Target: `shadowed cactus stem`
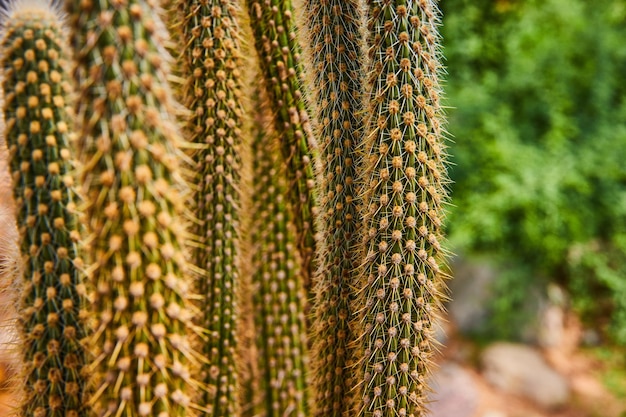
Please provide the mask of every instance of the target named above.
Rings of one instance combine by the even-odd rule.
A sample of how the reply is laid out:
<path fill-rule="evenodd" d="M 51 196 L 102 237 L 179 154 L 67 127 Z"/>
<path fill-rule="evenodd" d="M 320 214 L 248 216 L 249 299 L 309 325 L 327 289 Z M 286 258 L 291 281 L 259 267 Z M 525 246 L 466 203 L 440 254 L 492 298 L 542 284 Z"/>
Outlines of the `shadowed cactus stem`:
<path fill-rule="evenodd" d="M 85 288 L 81 271 L 83 264 L 78 244 L 80 238 L 76 209 L 70 137 L 73 124 L 69 118 L 68 99 L 70 86 L 66 78 L 66 41 L 60 12 L 44 2 L 24 2 L 16 1 L 4 13 L 3 66 L 4 76 L 6 136 L 9 149 L 23 255 L 26 259 L 19 319 L 23 336 L 26 380 L 21 416 L 77 416 L 88 415 L 82 401 L 86 385 L 82 371 L 85 361 L 85 352 L 79 341 L 85 337 Z"/>
<path fill-rule="evenodd" d="M 196 214 L 201 222 L 197 230 L 201 245 L 194 252 L 194 261 L 203 271 L 197 288 L 202 297 L 202 319 L 197 322 L 206 332 L 206 339 L 203 344 L 203 354 L 209 362 L 202 374 L 202 381 L 207 387 L 202 404 L 209 416 L 235 416 L 239 414 L 238 395 L 238 370 L 236 357 L 238 326 L 237 311 L 240 282 L 239 218 L 242 134 L 242 108 L 240 104 L 241 63 L 236 2 L 220 0 L 207 1 L 195 0 L 183 0 L 178 5 L 181 15 L 182 38 L 186 47 L 183 54 L 184 73 L 190 75 L 184 89 L 185 104 L 193 113 L 187 128 L 189 140 L 202 146 L 194 155 L 199 184 Z"/>
<path fill-rule="evenodd" d="M 255 216 L 252 222 L 253 264 L 253 290 L 256 331 L 260 373 L 263 379 L 261 385 L 260 413 L 266 417 L 280 417 L 284 416 L 303 417 L 307 415 L 306 352 L 306 334 L 304 310 L 305 296 L 299 271 L 300 265 L 296 245 L 292 211 L 288 199 L 288 186 L 284 171 L 284 162 L 281 158 L 277 138 L 267 126 L 269 118 L 258 117 L 255 127 L 254 142 L 252 147 L 253 163 L 253 210 Z"/>
<path fill-rule="evenodd" d="M 192 415 L 191 391 L 195 385 L 189 368 L 195 356 L 188 340 L 191 323 L 190 284 L 185 254 L 188 235 L 184 213 L 189 191 L 181 166 L 184 156 L 180 149 L 184 143 L 175 124 L 174 113 L 177 107 L 166 80 L 168 72 L 168 56 L 163 46 L 167 36 L 154 3 L 141 0 L 70 1 L 66 4 L 70 16 L 77 62 L 77 81 L 80 87 L 77 113 L 80 124 L 81 159 L 84 165 L 81 178 L 87 200 L 86 222 L 92 237 L 90 253 L 95 263 L 89 272 L 95 289 L 92 307 L 95 317 L 95 334 L 89 342 L 97 358 L 93 364 L 95 392 L 91 402 L 95 413 L 102 416 L 151 416 L 164 417 Z"/>
<path fill-rule="evenodd" d="M 251 23 L 263 79 L 266 89 L 270 111 L 273 115 L 275 129 L 280 139 L 280 149 L 287 164 L 288 189 L 298 236 L 297 246 L 302 256 L 302 272 L 308 287 L 312 271 L 312 264 L 315 248 L 314 216 L 316 212 L 315 189 L 315 165 L 317 145 L 312 133 L 303 93 L 301 78 L 300 48 L 296 36 L 292 2 L 288 0 L 247 0 Z"/>
<path fill-rule="evenodd" d="M 440 245 L 442 239 L 441 226 L 443 215 L 442 205 L 446 197 L 442 129 L 443 117 L 440 105 L 438 11 L 433 0 L 368 0 L 369 53 L 369 119 L 366 132 L 367 150 L 365 165 L 365 257 L 363 263 L 364 280 L 360 286 L 359 298 L 362 359 L 360 366 L 362 374 L 357 396 L 358 416 L 426 416 L 426 382 L 435 345 L 433 323 L 440 307 L 443 254 Z"/>
<path fill-rule="evenodd" d="M 362 86 L 363 80 L 361 39 L 362 21 L 362 9 L 359 1 L 341 0 L 306 0 L 304 4 L 303 22 L 306 26 L 308 42 L 307 54 L 311 60 L 312 86 L 316 103 L 316 134 L 321 144 L 320 209 L 321 237 L 319 267 L 314 280 L 315 301 L 312 334 L 312 369 L 315 397 L 314 404 L 317 416 L 342 416 L 348 408 L 348 398 L 351 387 L 349 346 L 353 344 L 354 337 L 348 324 L 352 316 L 350 303 L 355 283 L 355 272 L 358 262 L 355 253 L 358 220 L 357 159 L 356 149 L 360 146 L 362 131 Z"/>

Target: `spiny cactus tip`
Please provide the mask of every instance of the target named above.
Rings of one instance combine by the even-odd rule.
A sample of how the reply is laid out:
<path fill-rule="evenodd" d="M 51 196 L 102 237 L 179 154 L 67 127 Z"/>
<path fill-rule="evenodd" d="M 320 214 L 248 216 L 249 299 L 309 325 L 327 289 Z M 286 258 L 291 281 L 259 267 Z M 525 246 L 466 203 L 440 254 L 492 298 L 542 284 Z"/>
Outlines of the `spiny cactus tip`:
<path fill-rule="evenodd" d="M 9 0 L 9 1 L 0 5 L 0 24 L 3 26 L 15 19 L 15 17 L 23 13 L 28 13 L 31 17 L 40 18 L 49 17 L 60 19 L 64 18 L 63 6 L 62 1 L 58 0 Z"/>

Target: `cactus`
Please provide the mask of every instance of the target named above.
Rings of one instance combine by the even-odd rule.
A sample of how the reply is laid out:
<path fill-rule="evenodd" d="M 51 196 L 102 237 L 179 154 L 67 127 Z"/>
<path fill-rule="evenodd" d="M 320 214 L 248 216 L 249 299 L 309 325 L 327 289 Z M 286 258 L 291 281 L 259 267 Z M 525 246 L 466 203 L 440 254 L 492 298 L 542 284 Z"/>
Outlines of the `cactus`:
<path fill-rule="evenodd" d="M 86 223 L 92 235 L 90 254 L 94 261 L 89 273 L 95 289 L 91 308 L 94 312 L 95 332 L 89 343 L 97 357 L 93 365 L 95 391 L 91 403 L 96 414 L 115 416 L 186 416 L 192 412 L 192 399 L 196 385 L 190 373 L 195 356 L 187 334 L 193 328 L 189 273 L 185 255 L 188 238 L 185 209 L 190 189 L 184 178 L 182 147 L 184 143 L 173 119 L 177 106 L 166 80 L 168 57 L 163 45 L 167 37 L 157 9 L 152 4 L 142 0 L 118 1 L 77 1 L 67 3 L 73 34 L 72 40 L 76 53 L 79 90 L 77 113 L 80 129 L 79 147 L 83 164 L 81 179 L 87 200 Z"/>
<path fill-rule="evenodd" d="M 191 142 L 203 145 L 194 155 L 196 170 L 200 173 L 196 213 L 201 223 L 197 230 L 201 245 L 193 251 L 195 264 L 206 271 L 199 283 L 198 290 L 202 297 L 202 318 L 198 324 L 208 333 L 203 348 L 203 354 L 210 364 L 201 377 L 207 388 L 203 402 L 209 415 L 220 416 L 224 415 L 235 416 L 239 414 L 236 357 L 238 327 L 237 316 L 237 298 L 239 294 L 239 218 L 242 134 L 242 109 L 240 103 L 241 64 L 240 60 L 239 31 L 234 1 L 215 0 L 211 1 L 181 0 L 178 6 L 181 17 L 182 38 L 186 47 L 184 51 L 184 73 L 190 75 L 183 92 L 187 106 L 193 114 L 187 128 Z"/>
<path fill-rule="evenodd" d="M 81 271 L 83 264 L 78 245 L 79 236 L 70 139 L 72 125 L 67 100 L 71 88 L 66 79 L 66 50 L 63 24 L 59 11 L 42 3 L 40 8 L 34 9 L 26 2 L 15 2 L 6 13 L 3 46 L 3 56 L 6 132 L 10 152 L 22 253 L 26 259 L 23 294 L 19 314 L 23 335 L 26 384 L 21 416 L 72 416 L 87 415 L 81 400 L 86 386 L 82 372 L 86 356 L 80 341 L 86 334 L 84 319 L 85 288 Z"/>
<path fill-rule="evenodd" d="M 349 347 L 354 343 L 349 324 L 352 314 L 350 306 L 358 261 L 355 252 L 359 214 L 357 210 L 357 148 L 361 145 L 362 90 L 363 72 L 361 58 L 361 11 L 358 1 L 340 0 L 307 0 L 305 4 L 305 20 L 309 45 L 308 50 L 313 74 L 312 81 L 316 102 L 316 136 L 320 139 L 322 171 L 321 180 L 321 231 L 322 239 L 319 271 L 315 277 L 315 296 L 312 350 L 316 416 L 342 416 L 349 405 L 346 399 L 350 390 Z"/>
<path fill-rule="evenodd" d="M 271 134 L 263 115 L 259 115 L 255 128 L 254 141 L 252 146 L 254 183 L 253 188 L 253 211 L 256 215 L 252 222 L 253 262 L 253 287 L 259 368 L 262 377 L 261 392 L 264 398 L 258 402 L 264 406 L 260 414 L 269 417 L 291 416 L 300 417 L 307 415 L 306 370 L 306 334 L 304 310 L 305 296 L 299 273 L 299 261 L 296 246 L 292 211 L 289 205 L 284 163 L 281 159 L 276 136 Z"/>
<path fill-rule="evenodd" d="M 446 197 L 444 160 L 442 138 L 442 111 L 440 107 L 438 13 L 433 0 L 413 0 L 399 1 L 368 0 L 369 54 L 369 117 L 366 134 L 368 155 L 364 161 L 365 237 L 364 274 L 358 305 L 363 309 L 361 346 L 362 352 L 360 389 L 357 395 L 359 416 L 423 416 L 426 412 L 425 391 L 430 359 L 434 349 L 433 322 L 439 309 L 441 294 L 443 253 L 440 246 L 441 239 L 442 205 Z"/>
<path fill-rule="evenodd" d="M 251 23 L 260 64 L 274 120 L 274 127 L 280 138 L 280 148 L 288 167 L 286 174 L 289 179 L 289 193 L 298 235 L 298 248 L 301 252 L 304 278 L 308 287 L 313 267 L 312 262 L 315 250 L 314 216 L 316 212 L 315 201 L 315 165 L 317 144 L 312 134 L 302 89 L 300 59 L 300 48 L 296 38 L 292 4 L 291 0 L 247 0 Z"/>
<path fill-rule="evenodd" d="M 435 0 L 367 0 L 369 68 L 362 68 L 359 0 L 307 0 L 302 4 L 317 123 L 309 123 L 292 0 L 246 0 L 267 99 L 259 106 L 250 159 L 243 158 L 242 65 L 236 0 L 178 0 L 173 22 L 180 45 L 183 99 L 190 112 L 184 125 L 189 141 L 184 140 L 174 122 L 185 110 L 176 104 L 166 80 L 169 71 L 168 38 L 153 0 L 66 0 L 76 58 L 78 149 L 82 169 L 78 178 L 85 195 L 85 225 L 91 235 L 87 242 L 93 320 L 80 310 L 84 287 L 80 285 L 77 221 L 69 153 L 69 122 L 66 116 L 59 30 L 42 29 L 45 14 L 32 13 L 24 20 L 13 19 L 6 27 L 4 87 L 15 91 L 7 96 L 8 129 L 18 206 L 24 207 L 19 221 L 28 258 L 25 324 L 35 326 L 26 331 L 32 380 L 25 413 L 47 415 L 149 416 L 224 415 L 307 416 L 425 416 L 425 381 L 434 349 L 433 326 L 443 295 L 442 207 L 447 198 L 443 114 L 440 104 L 438 14 Z M 238 382 L 244 360 L 237 358 L 238 340 L 253 320 L 256 331 L 257 381 Z M 95 325 L 87 344 L 96 357 L 87 369 L 93 377 L 94 394 L 84 398 L 79 364 L 86 356 L 77 340 L 84 336 L 83 321 Z M 311 338 L 314 359 L 312 392 L 308 392 L 305 302 L 312 274 L 315 280 Z M 242 259 L 250 244 L 252 291 L 241 293 Z M 251 304 L 249 321 L 238 319 L 238 302 L 243 294 Z M 193 350 L 189 337 L 199 328 L 202 353 Z M 196 204 L 192 206 L 191 189 L 185 179 L 194 176 Z M 253 172 L 254 185 L 243 186 L 246 169 Z M 321 212 L 317 218 L 316 193 L 320 192 Z M 239 399 L 256 397 L 251 408 Z M 319 156 L 315 135 L 323 142 Z M 192 237 L 186 219 L 194 222 Z"/>

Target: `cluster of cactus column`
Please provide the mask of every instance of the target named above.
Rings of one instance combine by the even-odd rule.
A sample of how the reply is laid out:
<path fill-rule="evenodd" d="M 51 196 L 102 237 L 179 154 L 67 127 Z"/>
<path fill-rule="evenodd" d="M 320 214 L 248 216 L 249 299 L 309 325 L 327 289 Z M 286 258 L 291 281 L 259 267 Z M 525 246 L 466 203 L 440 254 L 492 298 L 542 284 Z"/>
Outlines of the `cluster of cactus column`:
<path fill-rule="evenodd" d="M 445 294 L 445 250 L 441 248 L 446 186 L 445 130 L 440 88 L 439 14 L 435 0 L 246 0 L 200 0 L 168 2 L 165 10 L 154 0 L 69 0 L 58 2 L 16 0 L 3 12 L 2 51 L 5 126 L 22 260 L 1 275 L 0 288 L 15 288 L 23 349 L 22 375 L 15 380 L 21 394 L 16 416 L 218 416 L 425 416 L 427 383 L 436 346 L 432 331 Z"/>

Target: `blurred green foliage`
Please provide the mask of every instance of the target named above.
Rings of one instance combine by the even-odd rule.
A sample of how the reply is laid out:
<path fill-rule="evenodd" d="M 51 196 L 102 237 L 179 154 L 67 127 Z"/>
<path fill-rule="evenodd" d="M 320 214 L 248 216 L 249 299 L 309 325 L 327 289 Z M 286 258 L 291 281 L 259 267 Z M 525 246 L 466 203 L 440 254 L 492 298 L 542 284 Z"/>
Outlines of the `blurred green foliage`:
<path fill-rule="evenodd" d="M 441 3 L 445 18 L 442 28 L 449 75 L 446 88 L 450 131 L 455 141 L 451 146 L 453 206 L 450 210 L 448 234 L 456 250 L 465 253 L 490 253 L 506 260 L 512 273 L 497 284 L 495 323 L 504 327 L 516 313 L 520 299 L 526 296 L 529 288 L 555 281 L 569 290 L 575 307 L 620 343 L 626 342 L 626 0 L 446 0 Z"/>

